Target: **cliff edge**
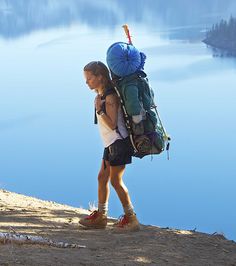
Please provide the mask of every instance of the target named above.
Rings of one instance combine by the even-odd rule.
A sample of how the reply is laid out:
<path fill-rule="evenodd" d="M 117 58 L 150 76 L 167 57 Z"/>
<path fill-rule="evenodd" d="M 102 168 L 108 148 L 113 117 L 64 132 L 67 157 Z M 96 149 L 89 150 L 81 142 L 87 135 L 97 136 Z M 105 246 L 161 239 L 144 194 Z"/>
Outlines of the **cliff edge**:
<path fill-rule="evenodd" d="M 228 240 L 221 235 L 210 235 L 193 231 L 180 230 L 174 229 L 166 229 L 155 226 L 142 225 L 140 232 L 132 232 L 124 234 L 112 233 L 112 218 L 106 230 L 86 230 L 78 224 L 79 219 L 89 212 L 86 210 L 72 207 L 55 203 L 56 202 L 45 201 L 11 192 L 4 190 L 0 190 L 0 232 L 19 234 L 34 236 L 50 239 L 56 242 L 62 241 L 67 243 L 80 245 L 84 248 L 60 248 L 47 245 L 27 243 L 17 243 L 0 240 L 0 265 L 22 265 L 26 266 L 31 265 L 57 266 L 90 265 L 156 265 L 161 266 L 168 265 L 173 266 L 177 265 L 198 266 L 236 266 L 236 243 Z"/>

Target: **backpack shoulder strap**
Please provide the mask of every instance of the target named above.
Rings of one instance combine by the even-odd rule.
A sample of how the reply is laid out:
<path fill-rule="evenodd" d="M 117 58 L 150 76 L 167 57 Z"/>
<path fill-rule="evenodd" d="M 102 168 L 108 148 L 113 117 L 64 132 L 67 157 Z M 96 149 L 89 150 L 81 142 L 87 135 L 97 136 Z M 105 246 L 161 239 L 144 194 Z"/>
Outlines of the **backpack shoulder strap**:
<path fill-rule="evenodd" d="M 108 95 L 115 94 L 116 94 L 115 89 L 113 88 L 107 88 L 103 96 L 102 95 L 102 100 L 106 100 L 105 99 Z"/>
<path fill-rule="evenodd" d="M 103 96 L 102 95 L 102 100 L 105 100 L 107 96 L 112 94 L 116 94 L 116 92 L 114 88 L 107 88 Z M 96 110 L 95 108 L 94 117 L 94 124 L 97 124 L 97 121 Z M 102 110 L 106 113 L 105 102 L 104 103 L 102 106 Z"/>

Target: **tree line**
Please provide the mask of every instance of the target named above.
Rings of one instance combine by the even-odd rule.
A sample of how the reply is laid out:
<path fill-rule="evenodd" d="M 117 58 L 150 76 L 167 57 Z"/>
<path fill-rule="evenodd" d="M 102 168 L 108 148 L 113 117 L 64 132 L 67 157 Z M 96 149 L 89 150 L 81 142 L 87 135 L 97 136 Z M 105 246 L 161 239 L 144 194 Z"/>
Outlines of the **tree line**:
<path fill-rule="evenodd" d="M 202 41 L 205 43 L 214 47 L 225 50 L 236 54 L 236 18 L 235 18 L 231 16 L 229 20 L 227 21 L 222 19 L 219 23 L 213 25 L 211 29 L 210 30 L 206 32 L 206 38 Z"/>

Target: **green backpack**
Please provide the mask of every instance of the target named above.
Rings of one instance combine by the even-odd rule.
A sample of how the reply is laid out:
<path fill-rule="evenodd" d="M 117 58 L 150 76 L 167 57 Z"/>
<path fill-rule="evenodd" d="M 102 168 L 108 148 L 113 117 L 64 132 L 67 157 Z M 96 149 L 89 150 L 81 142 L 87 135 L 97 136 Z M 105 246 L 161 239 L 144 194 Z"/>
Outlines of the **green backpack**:
<path fill-rule="evenodd" d="M 134 151 L 133 155 L 136 157 L 142 158 L 147 155 L 160 154 L 166 148 L 167 152 L 169 149 L 169 144 L 170 138 L 167 134 L 163 126 L 154 101 L 154 94 L 151 88 L 150 88 L 146 74 L 142 71 L 126 76 L 115 81 L 115 90 L 120 100 L 121 105 L 123 112 L 125 122 Z M 136 124 L 133 122 L 132 115 L 137 114 L 138 109 L 140 113 L 140 106 L 143 112 L 144 118 L 140 123 Z"/>

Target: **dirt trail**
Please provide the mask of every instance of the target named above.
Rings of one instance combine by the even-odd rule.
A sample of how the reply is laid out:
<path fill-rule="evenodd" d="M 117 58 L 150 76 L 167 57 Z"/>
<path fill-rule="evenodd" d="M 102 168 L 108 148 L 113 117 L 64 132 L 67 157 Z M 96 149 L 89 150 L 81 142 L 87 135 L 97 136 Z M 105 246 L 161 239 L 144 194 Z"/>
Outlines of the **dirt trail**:
<path fill-rule="evenodd" d="M 21 195 L 3 190 L 0 190 L 0 232 L 9 232 L 13 230 L 18 233 L 44 237 L 57 241 L 61 241 L 86 246 L 86 248 L 58 248 L 44 245 L 32 244 L 17 244 L 13 243 L 7 244 L 0 243 L 0 265 L 22 265 L 26 266 L 30 265 L 57 266 L 66 265 L 70 266 L 77 265 L 156 265 L 161 266 L 168 265 L 173 266 L 177 265 L 196 266 L 236 266 L 236 243 L 226 239 L 221 235 L 211 235 L 190 231 L 169 229 L 165 229 L 153 226 L 143 226 L 139 232 L 133 232 L 122 234 L 113 233 L 112 228 L 112 218 L 106 230 L 86 230 L 77 224 L 79 219 L 89 212 L 86 210 L 72 207 Z"/>

